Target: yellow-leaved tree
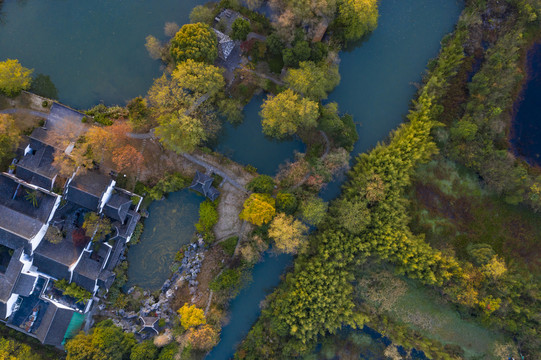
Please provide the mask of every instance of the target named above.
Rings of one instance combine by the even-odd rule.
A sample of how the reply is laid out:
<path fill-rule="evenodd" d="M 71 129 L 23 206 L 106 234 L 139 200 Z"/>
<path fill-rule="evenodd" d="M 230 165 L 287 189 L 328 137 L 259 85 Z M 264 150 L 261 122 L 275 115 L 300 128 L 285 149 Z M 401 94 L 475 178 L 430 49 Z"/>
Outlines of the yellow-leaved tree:
<path fill-rule="evenodd" d="M 299 248 L 306 239 L 307 226 L 292 216 L 281 213 L 275 217 L 271 223 L 268 233 L 271 238 L 275 240 L 275 246 L 278 251 L 286 253 L 296 253 Z"/>
<path fill-rule="evenodd" d="M 268 194 L 254 193 L 245 201 L 243 211 L 239 214 L 240 219 L 248 221 L 253 224 L 260 226 L 271 221 L 274 216 L 276 212 L 275 207 L 275 199 Z"/>
<path fill-rule="evenodd" d="M 31 76 L 33 70 L 25 68 L 15 59 L 7 59 L 6 61 L 0 62 L 0 91 L 9 96 L 15 96 L 22 90 L 27 90 L 30 86 L 32 81 Z"/>
<path fill-rule="evenodd" d="M 260 114 L 262 118 L 263 132 L 267 135 L 280 139 L 295 134 L 299 128 L 312 128 L 316 126 L 319 115 L 319 110 L 318 103 L 302 97 L 290 89 L 288 89 L 275 96 L 267 98 L 264 102 Z"/>
<path fill-rule="evenodd" d="M 198 308 L 194 305 L 188 306 L 190 305 L 185 304 L 177 311 L 180 317 L 181 325 L 186 329 L 204 324 L 206 323 L 206 319 L 203 310 Z"/>

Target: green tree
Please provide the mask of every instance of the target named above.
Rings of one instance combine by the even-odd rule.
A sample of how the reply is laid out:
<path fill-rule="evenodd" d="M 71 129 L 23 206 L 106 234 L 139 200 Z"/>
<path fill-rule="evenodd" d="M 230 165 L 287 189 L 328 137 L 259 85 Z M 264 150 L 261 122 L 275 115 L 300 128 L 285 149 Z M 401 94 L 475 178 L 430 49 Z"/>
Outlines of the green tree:
<path fill-rule="evenodd" d="M 327 212 L 328 204 L 318 197 L 311 197 L 301 202 L 300 206 L 300 210 L 302 218 L 309 223 L 313 225 L 318 225 L 324 218 Z"/>
<path fill-rule="evenodd" d="M 267 36 L 265 43 L 270 54 L 277 56 L 277 55 L 281 55 L 283 50 L 284 50 L 284 44 L 280 37 L 275 33 L 274 32 Z"/>
<path fill-rule="evenodd" d="M 205 238 L 209 240 L 213 240 L 214 236 L 212 230 L 214 226 L 218 222 L 219 216 L 218 212 L 214 203 L 207 199 L 200 204 L 199 213 L 199 221 L 195 225 L 197 231 L 205 236 Z"/>
<path fill-rule="evenodd" d="M 210 64 L 214 62 L 218 54 L 217 46 L 218 46 L 216 35 L 209 25 L 201 23 L 196 23 L 194 24 L 185 24 L 177 33 L 171 41 L 170 51 L 173 58 L 176 62 L 181 62 L 190 59 L 200 62 L 204 62 Z"/>
<path fill-rule="evenodd" d="M 137 344 L 132 348 L 130 356 L 130 360 L 153 360 L 157 358 L 158 352 L 158 348 L 154 344 L 152 340 L 147 340 Z"/>
<path fill-rule="evenodd" d="M 275 241 L 275 247 L 279 252 L 295 254 L 306 240 L 307 226 L 292 216 L 280 213 L 272 221 L 268 231 L 269 237 Z"/>
<path fill-rule="evenodd" d="M 336 145 L 351 151 L 355 143 L 358 139 L 358 133 L 354 122 L 352 116 L 347 114 L 341 117 L 338 115 L 338 103 L 333 102 L 320 107 L 321 116 L 319 122 L 319 127 L 330 137 Z"/>
<path fill-rule="evenodd" d="M 185 152 L 192 152 L 203 142 L 207 139 L 207 135 L 201 121 L 197 118 L 191 117 L 183 114 L 175 113 L 161 116 L 158 120 L 160 125 L 155 130 L 155 132 L 162 144 L 167 148 L 174 151 L 179 154 Z"/>
<path fill-rule="evenodd" d="M 100 217 L 96 212 L 90 212 L 85 215 L 85 219 L 82 227 L 85 231 L 86 236 L 91 237 L 93 241 L 98 242 L 102 240 L 111 233 L 112 229 L 111 223 L 108 217 Z"/>
<path fill-rule="evenodd" d="M 271 221 L 275 214 L 275 199 L 267 194 L 262 194 L 254 193 L 249 196 L 249 198 L 245 201 L 243 209 L 239 215 L 240 219 L 248 221 L 253 224 L 260 226 Z"/>
<path fill-rule="evenodd" d="M 189 305 L 185 304 L 177 311 L 180 317 L 181 324 L 184 329 L 189 329 L 189 328 L 198 326 L 206 323 L 206 319 L 203 310 L 198 308 L 194 305 Z"/>
<path fill-rule="evenodd" d="M 264 193 L 271 194 L 274 190 L 275 185 L 274 180 L 271 176 L 265 175 L 259 175 L 250 181 L 247 185 L 247 189 L 253 192 L 260 193 Z"/>
<path fill-rule="evenodd" d="M 319 115 L 318 103 L 301 97 L 290 88 L 273 97 L 269 97 L 264 101 L 260 115 L 262 118 L 263 132 L 267 135 L 281 139 L 296 133 L 300 127 L 305 128 L 311 128 L 316 126 Z"/>
<path fill-rule="evenodd" d="M 147 101 L 143 98 L 139 96 L 129 101 L 126 107 L 128 111 L 128 116 L 130 124 L 135 130 L 140 129 L 148 125 L 150 121 L 149 117 L 150 113 L 147 105 Z"/>
<path fill-rule="evenodd" d="M 72 339 L 66 342 L 65 348 L 67 353 L 67 360 L 122 360 L 129 359 L 130 353 L 132 348 L 136 343 L 133 333 L 124 333 L 121 328 L 114 326 L 111 320 L 106 320 L 96 325 L 88 334 L 81 332 Z"/>
<path fill-rule="evenodd" d="M 310 59 L 311 54 L 311 50 L 310 46 L 308 42 L 304 40 L 299 40 L 301 41 L 296 41 L 293 47 L 284 49 L 282 53 L 283 57 L 284 64 L 289 67 L 298 67 L 300 62 L 306 61 Z"/>
<path fill-rule="evenodd" d="M 6 61 L 0 62 L 0 91 L 9 96 L 14 96 L 19 94 L 23 90 L 28 89 L 31 85 L 32 80 L 31 75 L 33 70 L 25 68 L 15 59 L 7 59 Z"/>
<path fill-rule="evenodd" d="M 10 115 L 4 114 L 0 114 L 0 165 L 8 160 L 13 158 L 14 152 L 19 144 L 20 138 L 20 130 L 16 126 L 14 119 Z"/>
<path fill-rule="evenodd" d="M 202 5 L 199 5 L 194 7 L 190 13 L 189 18 L 191 23 L 204 23 L 210 25 L 211 25 L 214 19 L 214 14 L 212 9 L 206 6 Z"/>
<path fill-rule="evenodd" d="M 238 40 L 245 41 L 251 29 L 250 22 L 247 20 L 241 17 L 237 17 L 234 21 L 232 25 L 232 29 L 231 38 L 235 40 Z"/>
<path fill-rule="evenodd" d="M 338 0 L 338 15 L 335 21 L 337 30 L 339 31 L 345 41 L 354 41 L 359 39 L 366 34 L 374 30 L 377 26 L 378 13 L 377 0 Z"/>
<path fill-rule="evenodd" d="M 293 214 L 296 211 L 298 204 L 296 197 L 293 194 L 286 192 L 279 191 L 276 197 L 276 209 L 281 212 L 285 213 L 289 215 Z"/>
<path fill-rule="evenodd" d="M 317 64 L 310 61 L 305 61 L 300 63 L 300 67 L 297 69 L 289 69 L 285 79 L 285 81 L 290 88 L 303 95 L 314 100 L 326 99 L 328 93 L 334 89 L 340 82 L 340 75 L 338 69 L 338 65 L 323 63 Z"/>

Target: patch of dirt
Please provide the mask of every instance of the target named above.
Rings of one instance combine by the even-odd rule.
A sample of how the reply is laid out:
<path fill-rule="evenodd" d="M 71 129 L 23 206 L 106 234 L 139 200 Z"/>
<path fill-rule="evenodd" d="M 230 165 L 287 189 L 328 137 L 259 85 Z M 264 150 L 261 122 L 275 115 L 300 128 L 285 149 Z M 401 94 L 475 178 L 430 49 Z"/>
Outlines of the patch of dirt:
<path fill-rule="evenodd" d="M 243 207 L 243 204 L 247 197 L 247 195 L 231 185 L 226 181 L 220 188 L 219 190 L 221 194 L 219 203 L 217 208 L 219 215 L 219 219 L 213 230 L 217 241 L 221 241 L 230 237 L 239 235 L 243 221 L 239 219 L 239 215 Z"/>

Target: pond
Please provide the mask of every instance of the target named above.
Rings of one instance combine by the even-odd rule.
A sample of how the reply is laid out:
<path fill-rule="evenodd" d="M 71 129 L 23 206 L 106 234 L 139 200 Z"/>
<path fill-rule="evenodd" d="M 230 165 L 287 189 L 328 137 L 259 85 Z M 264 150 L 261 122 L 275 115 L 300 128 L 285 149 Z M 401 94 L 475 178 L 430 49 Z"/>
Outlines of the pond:
<path fill-rule="evenodd" d="M 146 36 L 152 34 L 165 42 L 164 27 L 165 22 L 175 22 L 180 25 L 187 22 L 190 11 L 194 6 L 204 3 L 204 0 L 162 0 L 156 1 L 140 0 L 118 1 L 103 0 L 85 1 L 35 0 L 25 1 L 5 0 L 1 8 L 0 19 L 0 61 L 10 58 L 19 59 L 23 66 L 33 68 L 35 72 L 49 75 L 59 91 L 59 100 L 73 108 L 85 109 L 102 102 L 108 105 L 114 104 L 125 105 L 126 101 L 139 95 L 145 95 L 153 80 L 161 74 L 160 62 L 151 59 L 144 46 Z"/>
<path fill-rule="evenodd" d="M 204 200 L 203 196 L 199 195 L 192 191 L 185 190 L 177 192 L 170 193 L 165 200 L 152 202 L 148 210 L 150 215 L 144 222 L 145 227 L 140 239 L 140 243 L 129 248 L 128 255 L 129 262 L 127 287 L 138 285 L 145 289 L 153 290 L 160 289 L 164 282 L 171 274 L 171 265 L 175 255 L 182 245 L 188 244 L 192 240 L 195 230 L 194 224 L 198 221 L 198 212 L 200 203 Z"/>
<path fill-rule="evenodd" d="M 528 76 L 520 97 L 515 104 L 515 115 L 512 127 L 511 143 L 514 150 L 517 154 L 525 159 L 532 165 L 537 165 L 541 166 L 541 143 L 539 139 L 541 135 L 541 97 L 541 43 L 537 43 L 529 51 L 527 57 L 527 72 Z"/>
<path fill-rule="evenodd" d="M 305 145 L 297 138 L 286 141 L 277 141 L 264 135 L 262 131 L 261 119 L 259 113 L 264 96 L 258 95 L 253 98 L 244 110 L 244 120 L 239 126 L 234 126 L 229 123 L 225 125 L 215 150 L 227 156 L 238 163 L 245 165 L 250 164 L 257 168 L 258 172 L 262 174 L 273 175 L 277 172 L 279 165 L 288 159 L 293 161 L 294 152 L 305 152 Z"/>

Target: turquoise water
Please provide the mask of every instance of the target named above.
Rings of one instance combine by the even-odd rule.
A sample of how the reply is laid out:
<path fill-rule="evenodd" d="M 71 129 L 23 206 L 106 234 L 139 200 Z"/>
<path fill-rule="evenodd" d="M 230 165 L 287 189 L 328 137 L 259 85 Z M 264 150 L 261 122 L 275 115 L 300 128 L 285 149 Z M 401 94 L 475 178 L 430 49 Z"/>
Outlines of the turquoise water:
<path fill-rule="evenodd" d="M 145 289 L 155 290 L 160 288 L 171 273 L 170 267 L 177 251 L 180 250 L 181 246 L 190 242 L 195 232 L 195 224 L 198 220 L 198 211 L 200 203 L 204 200 L 202 196 L 187 190 L 168 194 L 166 200 L 153 202 L 148 209 L 150 215 L 145 221 L 145 227 L 139 244 L 130 246 L 128 253 L 128 262 L 129 262 L 127 287 L 138 285 Z"/>
<path fill-rule="evenodd" d="M 10 58 L 17 58 L 26 67 L 33 68 L 35 72 L 49 75 L 59 91 L 59 100 L 72 107 L 83 109 L 88 108 L 102 101 L 107 105 L 115 104 L 124 105 L 126 101 L 139 95 L 145 95 L 153 80 L 161 74 L 159 61 L 151 60 L 144 46 L 146 36 L 151 34 L 165 41 L 163 29 L 165 22 L 175 22 L 180 25 L 187 22 L 190 11 L 194 6 L 206 2 L 202 0 L 161 0 L 157 1 L 141 0 L 104 0 L 82 1 L 47 0 L 28 0 L 24 1 L 4 0 L 0 22 L 0 61 Z"/>
<path fill-rule="evenodd" d="M 301 141 L 297 138 L 291 139 L 287 141 L 277 141 L 264 135 L 262 131 L 261 119 L 259 113 L 264 96 L 255 96 L 244 109 L 244 119 L 243 123 L 235 127 L 229 123 L 225 125 L 222 134 L 219 138 L 216 150 L 224 154 L 239 163 L 245 165 L 250 164 L 256 167 L 259 173 L 270 175 L 276 174 L 280 164 L 284 163 L 285 159 L 293 160 L 294 152 L 305 152 L 305 147 Z"/>

